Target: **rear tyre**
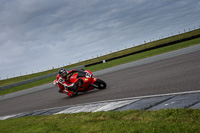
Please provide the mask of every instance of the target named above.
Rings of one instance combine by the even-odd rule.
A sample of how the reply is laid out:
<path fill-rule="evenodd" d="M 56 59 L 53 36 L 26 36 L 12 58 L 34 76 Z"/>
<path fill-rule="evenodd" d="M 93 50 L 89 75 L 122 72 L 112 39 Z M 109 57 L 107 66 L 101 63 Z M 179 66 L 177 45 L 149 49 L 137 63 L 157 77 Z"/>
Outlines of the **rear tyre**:
<path fill-rule="evenodd" d="M 94 88 L 100 89 L 104 89 L 108 86 L 107 85 L 103 80 L 97 79 L 94 83 L 94 84 L 96 87 Z"/>

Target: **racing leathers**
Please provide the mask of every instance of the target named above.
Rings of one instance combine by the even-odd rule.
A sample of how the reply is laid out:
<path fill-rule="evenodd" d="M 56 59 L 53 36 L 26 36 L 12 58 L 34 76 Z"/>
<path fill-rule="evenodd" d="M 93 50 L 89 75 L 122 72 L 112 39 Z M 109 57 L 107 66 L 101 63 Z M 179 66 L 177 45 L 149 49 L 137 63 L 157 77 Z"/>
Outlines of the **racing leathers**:
<path fill-rule="evenodd" d="M 60 89 L 59 92 L 62 93 L 68 93 L 70 96 L 72 92 L 70 91 L 76 92 L 77 90 L 76 91 L 76 86 L 75 84 L 70 82 L 70 78 L 73 73 L 78 72 L 78 70 L 74 69 L 73 70 L 67 71 L 67 76 L 65 77 L 63 77 L 59 74 L 57 74 L 57 79 L 53 81 L 54 86 L 55 85 L 58 85 Z M 65 89 L 66 88 L 68 89 Z"/>

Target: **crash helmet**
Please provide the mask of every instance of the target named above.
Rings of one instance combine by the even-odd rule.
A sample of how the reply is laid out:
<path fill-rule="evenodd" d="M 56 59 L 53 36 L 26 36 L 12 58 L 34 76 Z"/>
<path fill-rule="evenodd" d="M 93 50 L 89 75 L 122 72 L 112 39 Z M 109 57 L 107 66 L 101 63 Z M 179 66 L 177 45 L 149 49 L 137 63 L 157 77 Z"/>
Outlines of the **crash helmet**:
<path fill-rule="evenodd" d="M 68 73 L 64 68 L 60 68 L 58 73 L 59 73 L 60 76 L 64 78 L 65 76 L 66 78 Z"/>

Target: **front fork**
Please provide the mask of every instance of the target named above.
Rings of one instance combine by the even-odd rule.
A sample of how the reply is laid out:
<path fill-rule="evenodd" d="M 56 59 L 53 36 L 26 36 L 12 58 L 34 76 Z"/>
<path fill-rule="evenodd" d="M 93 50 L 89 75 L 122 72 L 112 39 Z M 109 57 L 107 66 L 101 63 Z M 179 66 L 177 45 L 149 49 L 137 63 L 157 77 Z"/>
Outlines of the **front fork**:
<path fill-rule="evenodd" d="M 93 78 L 93 82 L 92 80 L 91 84 L 95 84 L 93 83 L 96 82 L 97 78 Z"/>

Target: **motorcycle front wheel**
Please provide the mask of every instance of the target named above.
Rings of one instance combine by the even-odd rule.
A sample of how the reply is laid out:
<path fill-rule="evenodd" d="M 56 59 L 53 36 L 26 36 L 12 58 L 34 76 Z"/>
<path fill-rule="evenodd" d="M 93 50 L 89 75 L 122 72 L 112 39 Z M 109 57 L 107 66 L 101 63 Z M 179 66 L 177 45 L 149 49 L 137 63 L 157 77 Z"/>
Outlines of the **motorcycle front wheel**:
<path fill-rule="evenodd" d="M 108 86 L 107 85 L 103 80 L 99 79 L 97 79 L 94 83 L 94 84 L 96 87 L 94 88 L 100 89 L 104 89 Z"/>

